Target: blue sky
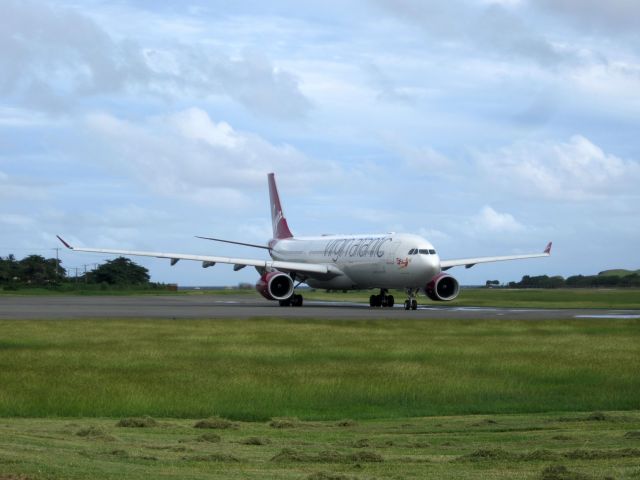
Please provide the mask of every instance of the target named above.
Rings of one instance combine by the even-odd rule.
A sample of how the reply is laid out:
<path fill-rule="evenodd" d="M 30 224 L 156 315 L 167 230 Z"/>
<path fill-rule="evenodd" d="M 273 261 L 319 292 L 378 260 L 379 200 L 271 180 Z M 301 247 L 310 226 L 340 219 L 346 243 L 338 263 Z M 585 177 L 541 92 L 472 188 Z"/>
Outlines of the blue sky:
<path fill-rule="evenodd" d="M 523 274 L 591 274 L 607 268 L 640 268 L 640 137 L 640 3 L 630 0 L 454 0 L 447 2 L 417 0 L 225 2 L 87 1 L 4 1 L 0 21 L 0 256 L 55 255 L 55 233 L 81 245 L 207 254 L 260 256 L 263 252 L 195 240 L 197 234 L 262 243 L 271 236 L 266 173 L 276 171 L 286 216 L 294 234 L 349 233 L 398 231 L 422 234 L 434 244 L 443 258 L 535 252 L 554 240 L 553 258 L 451 270 L 463 284 L 518 280 Z M 229 265 L 206 269 L 184 261 L 172 268 L 163 260 L 136 259 L 150 270 L 153 280 L 188 285 L 223 285 L 256 280 L 255 270 L 232 271 Z M 64 266 L 73 270 L 109 257 L 60 251 Z"/>

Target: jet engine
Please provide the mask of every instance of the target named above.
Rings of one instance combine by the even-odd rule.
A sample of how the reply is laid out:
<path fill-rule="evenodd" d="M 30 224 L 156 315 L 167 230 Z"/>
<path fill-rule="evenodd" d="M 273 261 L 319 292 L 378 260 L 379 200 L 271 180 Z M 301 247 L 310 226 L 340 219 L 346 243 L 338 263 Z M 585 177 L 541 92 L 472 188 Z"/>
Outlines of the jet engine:
<path fill-rule="evenodd" d="M 459 293 L 459 283 L 455 278 L 445 273 L 440 273 L 431 279 L 425 288 L 426 294 L 431 300 L 438 301 L 449 301 L 455 299 Z"/>
<path fill-rule="evenodd" d="M 256 284 L 256 290 L 264 297 L 269 300 L 285 300 L 291 297 L 294 291 L 294 286 L 292 278 L 288 275 L 282 272 L 275 271 L 264 273 Z"/>

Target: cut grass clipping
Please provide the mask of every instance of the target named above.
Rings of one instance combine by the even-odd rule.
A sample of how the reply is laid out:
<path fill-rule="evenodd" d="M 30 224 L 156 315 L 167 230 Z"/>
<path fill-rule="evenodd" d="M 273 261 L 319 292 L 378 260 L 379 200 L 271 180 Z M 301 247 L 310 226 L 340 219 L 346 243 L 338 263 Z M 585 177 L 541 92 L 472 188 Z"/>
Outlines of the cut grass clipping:
<path fill-rule="evenodd" d="M 272 428 L 294 430 L 310 420 L 362 419 L 464 414 L 563 411 L 596 412 L 589 421 L 603 423 L 601 411 L 640 409 L 640 319 L 516 320 L 405 320 L 348 321 L 260 319 L 256 320 L 148 320 L 0 321 L 0 417 L 88 416 L 122 418 L 122 427 L 149 427 L 150 417 L 200 418 L 204 428 L 233 430 L 233 420 L 267 421 L 273 418 Z"/>
<path fill-rule="evenodd" d="M 275 429 L 266 422 L 236 422 L 239 428 L 213 431 L 193 429 L 194 419 L 162 419 L 156 427 L 122 429 L 112 419 L 96 419 L 70 424 L 68 419 L 3 419 L 0 423 L 0 475 L 25 475 L 29 480 L 66 479 L 118 480 L 181 479 L 261 480 L 265 478 L 367 480 L 425 479 L 452 480 L 464 479 L 593 480 L 639 478 L 640 440 L 626 437 L 626 433 L 640 430 L 640 411 L 606 412 L 604 420 L 584 421 L 590 414 L 574 415 L 574 421 L 556 414 L 491 415 L 493 422 L 483 422 L 487 416 L 460 416 L 362 420 L 353 428 L 338 427 L 335 420 L 302 422 L 292 429 Z M 116 439 L 108 442 L 103 436 L 116 435 Z M 200 441 L 204 435 L 215 441 Z"/>

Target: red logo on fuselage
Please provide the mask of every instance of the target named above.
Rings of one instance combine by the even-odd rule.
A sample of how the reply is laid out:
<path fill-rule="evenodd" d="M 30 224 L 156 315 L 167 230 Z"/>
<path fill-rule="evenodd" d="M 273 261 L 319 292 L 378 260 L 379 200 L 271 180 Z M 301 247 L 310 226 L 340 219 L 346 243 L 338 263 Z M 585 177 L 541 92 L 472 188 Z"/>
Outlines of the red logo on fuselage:
<path fill-rule="evenodd" d="M 407 256 L 404 260 L 400 258 L 396 258 L 396 262 L 400 269 L 401 268 L 407 268 L 410 261 L 408 257 Z"/>

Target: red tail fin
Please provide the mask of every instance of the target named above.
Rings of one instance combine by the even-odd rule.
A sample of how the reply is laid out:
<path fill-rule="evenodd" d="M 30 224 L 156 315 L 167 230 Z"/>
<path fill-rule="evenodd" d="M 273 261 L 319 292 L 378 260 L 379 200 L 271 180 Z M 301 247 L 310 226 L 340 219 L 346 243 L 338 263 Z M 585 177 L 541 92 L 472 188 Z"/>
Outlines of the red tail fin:
<path fill-rule="evenodd" d="M 269 191 L 270 197 L 273 234 L 274 239 L 292 238 L 293 237 L 283 213 L 276 184 L 274 173 L 269 173 L 268 176 Z"/>

